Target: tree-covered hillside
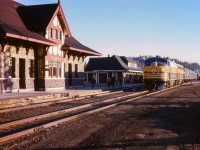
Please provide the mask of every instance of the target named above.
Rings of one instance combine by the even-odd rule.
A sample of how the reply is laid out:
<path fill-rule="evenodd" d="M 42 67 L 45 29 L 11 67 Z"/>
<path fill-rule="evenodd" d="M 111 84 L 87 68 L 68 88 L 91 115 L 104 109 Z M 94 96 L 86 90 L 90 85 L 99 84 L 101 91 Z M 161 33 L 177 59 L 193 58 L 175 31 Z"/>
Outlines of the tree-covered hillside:
<path fill-rule="evenodd" d="M 184 61 L 184 62 L 177 59 L 172 58 L 172 59 L 168 57 L 164 57 L 167 58 L 171 59 L 170 60 L 175 62 L 185 67 L 186 68 L 187 68 L 194 71 L 198 73 L 200 73 L 200 67 L 199 63 L 194 62 L 190 62 Z M 132 57 L 132 59 L 138 63 L 138 66 L 143 67 L 144 65 L 144 61 L 149 58 L 154 56 L 140 56 L 138 57 Z"/>

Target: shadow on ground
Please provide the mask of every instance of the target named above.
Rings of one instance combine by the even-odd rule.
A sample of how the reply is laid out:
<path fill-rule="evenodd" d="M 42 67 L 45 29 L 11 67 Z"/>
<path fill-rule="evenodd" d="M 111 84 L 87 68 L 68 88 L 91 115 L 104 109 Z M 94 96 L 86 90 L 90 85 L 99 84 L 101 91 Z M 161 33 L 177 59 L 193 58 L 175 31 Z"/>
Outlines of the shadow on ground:
<path fill-rule="evenodd" d="M 104 144 L 102 144 L 106 142 L 97 141 L 93 142 L 97 144 L 92 145 L 91 142 L 92 143 L 91 137 L 87 140 L 91 141 L 88 144 L 87 142 L 83 144 L 84 146 L 80 146 L 69 148 L 67 149 L 111 149 L 133 147 L 145 149 L 151 147 L 167 147 L 168 145 L 177 146 L 184 149 L 187 147 L 199 147 L 200 149 L 200 103 L 198 102 L 188 102 L 187 104 L 183 103 L 175 102 L 168 102 L 164 101 L 166 102 L 157 102 L 159 103 L 153 102 L 154 103 L 147 102 L 143 103 L 139 103 L 139 105 L 151 105 L 160 106 L 162 107 L 153 108 L 149 109 L 144 112 L 143 112 L 137 117 L 140 119 L 149 119 L 153 120 L 153 123 L 152 128 L 157 129 L 163 129 L 171 132 L 178 135 L 177 136 L 177 137 L 168 138 L 154 139 L 140 139 L 120 141 L 120 143 Z M 138 104 L 133 104 L 136 105 Z"/>

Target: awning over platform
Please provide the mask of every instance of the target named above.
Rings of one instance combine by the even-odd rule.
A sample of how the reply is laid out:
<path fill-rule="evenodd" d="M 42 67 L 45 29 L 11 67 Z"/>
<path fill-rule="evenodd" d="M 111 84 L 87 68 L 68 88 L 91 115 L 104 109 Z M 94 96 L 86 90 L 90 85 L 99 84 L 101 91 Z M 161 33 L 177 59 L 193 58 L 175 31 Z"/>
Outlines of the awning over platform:
<path fill-rule="evenodd" d="M 48 45 L 55 45 L 55 43 L 49 40 L 44 37 L 43 37 L 38 34 L 27 30 L 28 29 L 12 26 L 2 22 L 1 20 L 0 23 L 0 36 L 7 38 L 7 37 L 12 38 L 23 40 L 31 42 L 43 44 Z"/>
<path fill-rule="evenodd" d="M 37 43 L 48 45 L 55 45 L 55 43 L 38 34 L 27 29 L 19 15 L 17 11 L 17 7 L 15 2 L 11 0 L 0 0 L 0 37 L 3 38 L 11 38 L 23 40 L 32 42 Z"/>
<path fill-rule="evenodd" d="M 94 50 L 88 47 L 83 45 L 73 37 L 65 37 L 65 41 L 61 49 L 64 51 L 74 51 L 79 52 L 86 56 L 101 56 L 102 54 L 97 52 Z"/>

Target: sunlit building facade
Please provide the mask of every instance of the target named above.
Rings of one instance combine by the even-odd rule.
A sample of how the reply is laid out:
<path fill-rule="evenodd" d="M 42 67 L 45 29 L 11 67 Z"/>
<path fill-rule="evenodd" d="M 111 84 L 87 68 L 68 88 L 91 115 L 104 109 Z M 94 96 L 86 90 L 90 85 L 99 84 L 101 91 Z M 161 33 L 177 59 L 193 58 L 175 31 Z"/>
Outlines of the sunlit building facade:
<path fill-rule="evenodd" d="M 23 5 L 11 0 L 0 0 L 0 9 L 2 13 L 0 13 L 0 65 L 1 91 L 26 89 L 27 90 L 35 90 L 37 91 L 58 88 L 64 89 L 70 86 L 75 86 L 84 84 L 84 59 L 88 56 L 100 56 L 101 54 L 83 45 L 74 38 L 71 33 L 62 9 L 60 2 L 54 4 L 50 4 L 27 6 Z"/>

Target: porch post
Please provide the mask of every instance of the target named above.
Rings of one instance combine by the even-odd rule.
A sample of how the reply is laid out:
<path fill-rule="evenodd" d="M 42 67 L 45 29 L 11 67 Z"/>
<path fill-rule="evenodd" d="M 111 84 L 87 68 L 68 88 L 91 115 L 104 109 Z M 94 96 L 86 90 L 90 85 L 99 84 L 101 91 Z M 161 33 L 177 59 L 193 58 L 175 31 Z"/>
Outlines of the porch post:
<path fill-rule="evenodd" d="M 99 83 L 99 76 L 98 78 L 99 73 L 97 71 L 96 74 L 96 83 Z"/>
<path fill-rule="evenodd" d="M 45 86 L 46 88 L 45 83 L 45 57 L 46 51 L 45 46 L 42 45 L 42 46 L 37 47 L 34 51 L 35 58 L 35 62 L 34 65 L 35 63 L 34 69 L 35 67 L 34 71 L 35 69 L 35 83 L 34 81 L 35 87 L 35 91 L 45 91 Z"/>
<path fill-rule="evenodd" d="M 90 82 L 89 81 L 88 77 L 88 73 L 86 73 L 86 83 Z"/>

